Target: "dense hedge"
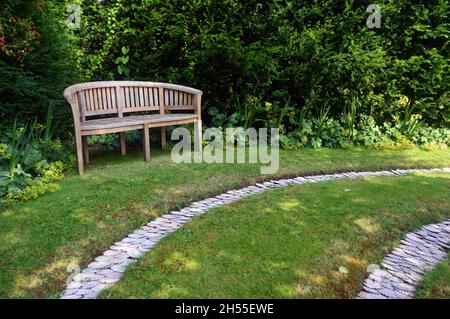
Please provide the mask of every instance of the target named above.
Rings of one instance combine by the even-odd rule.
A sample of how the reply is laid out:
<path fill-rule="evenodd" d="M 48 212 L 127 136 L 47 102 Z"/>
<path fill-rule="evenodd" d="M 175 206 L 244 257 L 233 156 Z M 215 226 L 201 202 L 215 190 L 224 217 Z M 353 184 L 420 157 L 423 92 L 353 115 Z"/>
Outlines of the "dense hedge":
<path fill-rule="evenodd" d="M 425 1 L 389 0 L 381 2 L 382 25 L 380 29 L 369 29 L 366 25 L 368 1 L 329 0 L 315 1 L 161 0 L 64 0 L 4 0 L 0 6 L 0 114 L 2 120 L 0 128 L 10 125 L 17 114 L 24 121 L 38 116 L 42 121 L 49 105 L 56 105 L 55 116 L 60 125 L 60 135 L 69 132 L 65 127 L 71 123 L 70 111 L 62 97 L 64 86 L 80 81 L 114 79 L 135 79 L 168 81 L 197 87 L 204 91 L 204 117 L 207 125 L 280 125 L 286 133 L 296 130 L 303 118 L 317 118 L 324 113 L 336 119 L 356 105 L 358 115 L 373 116 L 378 124 L 400 117 L 411 111 L 422 116 L 421 120 L 434 127 L 449 127 L 449 69 L 448 65 L 450 25 L 448 0 Z M 82 28 L 73 32 L 64 25 L 68 14 L 64 8 L 67 3 L 79 3 L 82 8 Z M 407 110 L 401 101 L 409 101 Z"/>
<path fill-rule="evenodd" d="M 428 124 L 439 126 L 449 125 L 449 74 L 448 65 L 450 25 L 448 0 L 425 1 L 395 0 L 378 1 L 381 7 L 382 25 L 381 29 L 369 29 L 366 25 L 368 1 L 325 0 L 321 1 L 270 1 L 208 0 L 105 0 L 101 2 L 87 0 L 83 2 L 82 28 L 77 32 L 80 50 L 78 57 L 85 79 L 134 79 L 157 80 L 187 84 L 202 89 L 205 93 L 204 114 L 209 124 L 222 125 L 242 115 L 232 113 L 249 98 L 270 103 L 273 111 L 264 113 L 263 120 L 270 125 L 271 119 L 279 117 L 287 102 L 293 107 L 283 122 L 287 132 L 295 127 L 305 105 L 314 117 L 325 107 L 330 107 L 330 115 L 340 115 L 355 99 L 358 103 L 358 114 L 374 115 L 379 123 L 399 113 L 397 101 L 406 96 Z"/>

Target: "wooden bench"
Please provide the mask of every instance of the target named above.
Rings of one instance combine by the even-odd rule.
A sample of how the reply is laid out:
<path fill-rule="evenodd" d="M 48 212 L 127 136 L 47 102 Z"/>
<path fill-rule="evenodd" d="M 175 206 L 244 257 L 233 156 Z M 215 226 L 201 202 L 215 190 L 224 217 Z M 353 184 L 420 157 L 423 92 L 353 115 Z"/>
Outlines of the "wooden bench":
<path fill-rule="evenodd" d="M 68 87 L 64 92 L 64 96 L 71 106 L 73 115 L 77 152 L 79 174 L 82 175 L 84 171 L 83 161 L 89 164 L 89 158 L 87 138 L 88 136 L 112 133 L 119 133 L 120 146 L 122 155 L 126 154 L 125 138 L 124 132 L 132 130 L 142 130 L 144 151 L 144 157 L 145 161 L 150 161 L 150 145 L 148 128 L 161 127 L 161 138 L 163 149 L 166 143 L 166 133 L 164 127 L 189 123 L 194 123 L 194 131 L 196 136 L 195 151 L 201 151 L 202 132 L 201 109 L 201 103 L 202 91 L 179 85 L 151 82 L 112 81 L 108 82 L 96 82 L 79 84 Z"/>

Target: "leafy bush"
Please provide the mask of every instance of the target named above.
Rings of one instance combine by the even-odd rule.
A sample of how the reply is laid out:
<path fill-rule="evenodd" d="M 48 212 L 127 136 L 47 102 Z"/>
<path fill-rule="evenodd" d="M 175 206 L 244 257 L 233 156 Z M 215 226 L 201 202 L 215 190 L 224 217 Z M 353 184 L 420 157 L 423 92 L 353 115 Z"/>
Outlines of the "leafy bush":
<path fill-rule="evenodd" d="M 373 147 L 374 149 L 383 150 L 388 150 L 392 151 L 405 150 L 415 149 L 416 145 L 412 142 L 402 135 L 398 135 L 396 139 L 397 140 L 394 140 L 387 138 L 382 139 L 381 141 L 374 144 Z"/>
<path fill-rule="evenodd" d="M 348 126 L 347 114 L 343 114 L 342 118 L 338 120 L 331 118 L 319 120 L 319 118 L 307 119 L 302 119 L 302 126 L 296 131 L 281 136 L 280 141 L 281 147 L 285 149 L 296 149 L 307 146 L 315 148 L 322 147 L 341 147 L 346 148 L 356 145 L 383 150 L 401 150 L 412 149 L 419 147 L 429 150 L 446 148 L 450 143 L 450 130 L 445 128 L 433 128 L 423 123 L 414 130 L 409 130 L 410 126 L 399 120 L 390 122 L 386 122 L 381 125 L 377 125 L 373 117 L 369 116 L 361 115 L 359 121 L 355 123 L 352 132 Z M 409 136 L 404 133 L 409 131 Z"/>
<path fill-rule="evenodd" d="M 0 123 L 0 133 L 10 128 L 17 114 L 21 114 L 18 118 L 21 124 L 33 121 L 37 116 L 40 122 L 45 121 L 46 111 L 50 105 L 55 107 L 55 120 L 59 122 L 57 135 L 68 138 L 68 128 L 71 123 L 71 117 L 70 110 L 63 98 L 62 93 L 65 87 L 77 81 L 77 68 L 74 57 L 76 56 L 69 31 L 65 25 L 65 18 L 67 14 L 64 7 L 67 1 L 47 0 L 10 0 L 0 2 L 0 115 L 2 119 Z"/>
<path fill-rule="evenodd" d="M 63 163 L 59 161 L 48 164 L 46 163 L 38 170 L 38 174 L 34 178 L 28 173 L 23 183 L 23 187 L 21 190 L 20 188 L 13 190 L 9 187 L 6 195 L 6 202 L 9 202 L 19 200 L 26 201 L 34 199 L 46 193 L 54 192 L 59 190 L 59 186 L 56 182 L 60 181 L 63 177 Z"/>
<path fill-rule="evenodd" d="M 66 162 L 74 157 L 64 156 L 64 151 L 61 143 L 58 139 L 52 140 L 52 119 L 51 112 L 49 109 L 46 125 L 40 125 L 35 121 L 31 124 L 20 127 L 17 126 L 17 119 L 13 126 L 2 138 L 0 142 L 0 199 L 3 203 L 18 199 L 25 200 L 33 199 L 46 192 L 56 190 L 58 186 L 55 183 L 63 177 L 63 171 L 65 167 L 62 161 L 64 157 Z M 74 165 L 70 161 L 69 166 Z"/>

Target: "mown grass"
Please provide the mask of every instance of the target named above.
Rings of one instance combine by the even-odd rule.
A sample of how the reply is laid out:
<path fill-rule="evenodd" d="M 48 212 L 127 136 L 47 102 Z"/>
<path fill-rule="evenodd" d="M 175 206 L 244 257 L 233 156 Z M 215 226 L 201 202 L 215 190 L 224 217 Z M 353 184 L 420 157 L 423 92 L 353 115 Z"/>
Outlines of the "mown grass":
<path fill-rule="evenodd" d="M 63 289 L 68 275 L 67 266 L 73 264 L 84 266 L 98 254 L 131 231 L 153 218 L 172 209 L 186 205 L 192 201 L 220 193 L 226 190 L 275 177 L 260 175 L 259 165 L 241 164 L 173 164 L 169 154 L 151 150 L 153 157 L 150 163 L 143 162 L 141 153 L 132 154 L 122 158 L 114 155 L 95 159 L 83 177 L 72 174 L 62 181 L 61 190 L 27 203 L 16 203 L 0 213 L 0 296 L 12 298 L 27 297 L 56 298 Z M 346 150 L 323 149 L 319 150 L 306 149 L 301 151 L 281 152 L 280 169 L 276 177 L 350 170 L 374 170 L 386 168 L 435 167 L 450 166 L 450 151 L 427 152 L 417 150 L 397 152 L 381 152 L 362 149 Z"/>
<path fill-rule="evenodd" d="M 284 188 L 250 197 L 226 207 L 217 208 L 196 219 L 177 232 L 164 239 L 161 244 L 130 268 L 120 282 L 109 290 L 102 293 L 100 297 L 113 298 L 352 298 L 359 292 L 369 264 L 380 263 L 384 255 L 397 245 L 403 234 L 417 228 L 421 225 L 442 220 L 450 216 L 450 176 L 446 174 L 422 175 L 418 174 L 400 177 L 366 178 L 359 180 L 342 180 Z M 339 271 L 340 266 L 348 269 L 348 275 Z"/>
<path fill-rule="evenodd" d="M 449 253 L 447 260 L 443 261 L 436 266 L 433 270 L 427 273 L 422 281 L 418 287 L 416 294 L 416 298 L 427 299 L 450 299 L 450 255 Z"/>

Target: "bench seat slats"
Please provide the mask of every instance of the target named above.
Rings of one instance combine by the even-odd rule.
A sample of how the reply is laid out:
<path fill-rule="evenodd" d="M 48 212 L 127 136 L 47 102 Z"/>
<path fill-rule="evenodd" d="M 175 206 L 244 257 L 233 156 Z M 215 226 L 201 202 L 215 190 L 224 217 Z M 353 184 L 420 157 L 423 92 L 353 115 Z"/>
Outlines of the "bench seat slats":
<path fill-rule="evenodd" d="M 190 119 L 195 120 L 198 116 L 195 114 L 155 114 L 151 115 L 126 116 L 122 118 L 110 118 L 91 120 L 86 121 L 81 123 L 81 131 L 90 130 L 94 130 L 110 128 L 117 128 L 129 126 L 139 125 L 143 125 L 149 123 L 168 122 L 184 120 L 188 120 Z"/>

